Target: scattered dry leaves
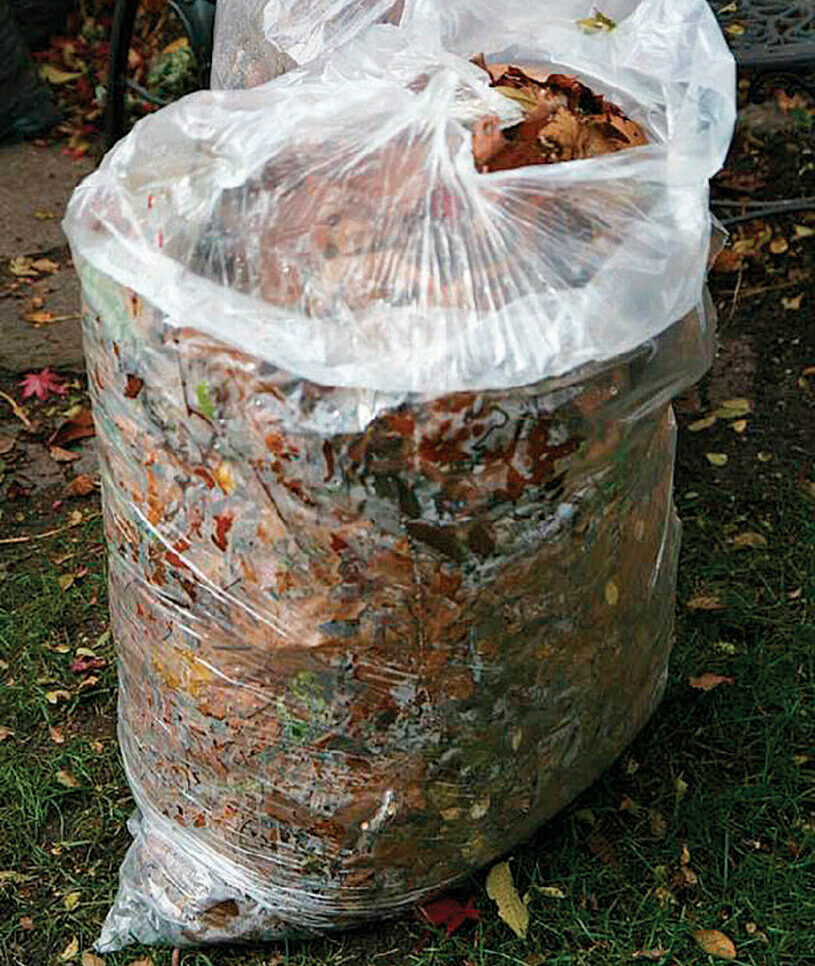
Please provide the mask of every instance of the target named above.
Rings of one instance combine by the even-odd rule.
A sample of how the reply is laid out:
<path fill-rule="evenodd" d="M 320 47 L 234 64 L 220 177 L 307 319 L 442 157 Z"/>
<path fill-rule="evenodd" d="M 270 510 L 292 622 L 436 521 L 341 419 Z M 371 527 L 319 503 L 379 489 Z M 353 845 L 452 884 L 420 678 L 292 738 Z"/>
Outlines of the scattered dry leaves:
<path fill-rule="evenodd" d="M 66 894 L 63 899 L 63 905 L 67 911 L 73 911 L 80 904 L 81 898 L 81 893 L 78 891 L 73 891 Z"/>

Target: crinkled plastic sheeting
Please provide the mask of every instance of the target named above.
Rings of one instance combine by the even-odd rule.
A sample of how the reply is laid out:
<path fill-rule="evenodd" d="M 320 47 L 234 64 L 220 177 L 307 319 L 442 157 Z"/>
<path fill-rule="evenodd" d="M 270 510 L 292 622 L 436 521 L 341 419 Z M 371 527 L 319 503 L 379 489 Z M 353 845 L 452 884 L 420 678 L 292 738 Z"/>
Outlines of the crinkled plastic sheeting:
<path fill-rule="evenodd" d="M 723 158 L 733 119 L 731 60 L 702 2 L 642 3 L 613 34 L 591 37 L 533 16 L 509 0 L 502 14 L 522 39 L 516 47 L 472 43 L 505 60 L 558 63 L 614 99 L 647 128 L 652 144 L 604 158 L 483 175 L 473 171 L 469 125 L 483 113 L 514 111 L 462 55 L 451 25 L 378 27 L 326 60 L 252 91 L 197 94 L 142 121 L 75 193 L 65 221 L 83 283 L 86 354 L 101 448 L 112 623 L 120 660 L 120 745 L 138 809 L 117 898 L 98 946 L 107 952 L 134 939 L 182 944 L 305 935 L 391 914 L 432 894 L 516 844 L 594 779 L 640 728 L 661 696 L 671 639 L 679 526 L 671 502 L 674 426 L 668 401 L 709 365 L 714 320 L 702 292 L 710 235 L 706 181 Z M 523 45 L 534 34 L 554 46 L 533 50 Z"/>
<path fill-rule="evenodd" d="M 375 23 L 398 23 L 404 7 L 404 0 L 219 0 L 216 13 L 211 85 L 213 89 L 238 89 L 258 86 L 293 68 L 325 55 L 361 34 Z"/>

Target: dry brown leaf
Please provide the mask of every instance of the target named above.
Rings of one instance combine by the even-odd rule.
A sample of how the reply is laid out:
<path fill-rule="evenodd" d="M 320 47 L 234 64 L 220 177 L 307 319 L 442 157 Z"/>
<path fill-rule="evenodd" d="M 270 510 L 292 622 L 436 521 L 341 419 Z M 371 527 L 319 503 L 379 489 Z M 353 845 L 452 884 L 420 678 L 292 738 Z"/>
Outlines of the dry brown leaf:
<path fill-rule="evenodd" d="M 0 433 L 0 455 L 4 455 L 11 451 L 15 447 L 16 441 L 14 437 L 8 436 Z"/>
<path fill-rule="evenodd" d="M 686 605 L 689 609 L 694 610 L 712 611 L 724 609 L 724 604 L 719 597 L 713 595 L 699 594 L 687 601 Z"/>
<path fill-rule="evenodd" d="M 75 788 L 79 787 L 79 782 L 71 772 L 65 769 L 60 769 L 57 773 L 57 781 L 66 788 Z"/>
<path fill-rule="evenodd" d="M 57 462 L 71 462 L 79 459 L 81 454 L 64 449 L 61 447 L 55 445 L 50 447 L 49 452 L 52 459 Z"/>
<path fill-rule="evenodd" d="M 736 535 L 733 539 L 733 543 L 736 548 L 758 548 L 767 546 L 767 539 L 761 534 L 751 531 L 746 531 Z"/>
<path fill-rule="evenodd" d="M 782 254 L 788 251 L 789 247 L 789 244 L 786 238 L 782 236 L 776 236 L 770 241 L 769 248 L 770 252 L 774 254 Z"/>
<path fill-rule="evenodd" d="M 793 297 L 783 297 L 781 300 L 782 307 L 788 311 L 798 311 L 801 307 L 802 301 L 804 296 L 803 292 L 798 295 Z"/>
<path fill-rule="evenodd" d="M 520 938 L 526 938 L 530 918 L 528 908 L 522 900 L 515 887 L 508 861 L 493 866 L 488 875 L 486 886 L 488 896 L 496 902 L 499 916 L 512 930 Z"/>
<path fill-rule="evenodd" d="M 79 952 L 79 944 L 78 940 L 75 936 L 62 951 L 59 956 L 60 960 L 64 962 L 68 962 L 74 960 L 77 956 Z"/>
<path fill-rule="evenodd" d="M 68 485 L 68 490 L 72 496 L 86 496 L 94 490 L 96 485 L 94 480 L 88 476 L 83 474 L 79 474 L 72 479 Z"/>
<path fill-rule="evenodd" d="M 729 960 L 735 959 L 736 955 L 736 949 L 731 939 L 725 934 L 717 930 L 697 930 L 692 933 L 694 939 L 703 950 L 710 955 L 719 958 Z"/>
<path fill-rule="evenodd" d="M 739 270 L 743 263 L 743 259 L 742 255 L 731 248 L 725 248 L 718 255 L 713 265 L 713 271 L 720 273 L 731 273 Z"/>
<path fill-rule="evenodd" d="M 691 860 L 691 855 L 686 843 L 683 843 L 681 853 L 680 860 L 680 864 L 683 866 L 688 866 Z"/>
<path fill-rule="evenodd" d="M 90 410 L 84 407 L 59 427 L 49 440 L 49 445 L 62 447 L 71 442 L 95 436 L 94 424 Z"/>
<path fill-rule="evenodd" d="M 62 727 L 56 726 L 49 728 L 49 735 L 52 741 L 57 744 L 62 744 L 66 741 L 61 728 Z"/>
<path fill-rule="evenodd" d="M 654 807 L 649 810 L 649 816 L 651 832 L 654 837 L 660 839 L 666 835 L 668 826 L 664 816 Z"/>
<path fill-rule="evenodd" d="M 0 743 L 11 737 L 16 733 L 11 729 L 4 726 L 0 726 Z"/>
<path fill-rule="evenodd" d="M 41 273 L 51 274 L 59 270 L 61 266 L 59 263 L 47 258 L 39 258 L 31 261 L 31 267 Z"/>
<path fill-rule="evenodd" d="M 30 931 L 34 929 L 35 925 L 33 918 L 29 916 L 22 916 L 19 920 L 19 924 L 21 929 L 25 931 Z"/>
<path fill-rule="evenodd" d="M 83 951 L 81 959 L 81 966 L 105 966 L 105 962 L 103 958 L 91 951 Z"/>
<path fill-rule="evenodd" d="M 691 687 L 708 692 L 722 684 L 734 684 L 734 680 L 732 677 L 713 673 L 714 672 L 706 672 L 699 676 L 690 678 L 689 683 Z"/>

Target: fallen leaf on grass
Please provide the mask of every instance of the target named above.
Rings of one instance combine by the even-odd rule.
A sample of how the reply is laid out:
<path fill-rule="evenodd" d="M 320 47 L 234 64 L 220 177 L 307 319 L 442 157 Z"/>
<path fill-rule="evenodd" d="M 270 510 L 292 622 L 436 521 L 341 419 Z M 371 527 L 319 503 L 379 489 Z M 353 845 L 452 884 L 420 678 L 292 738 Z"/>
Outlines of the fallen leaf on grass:
<path fill-rule="evenodd" d="M 106 667 L 107 661 L 103 658 L 92 656 L 84 656 L 79 656 L 70 664 L 70 670 L 78 674 L 84 674 L 92 670 L 98 670 Z"/>
<path fill-rule="evenodd" d="M 781 300 L 782 307 L 788 311 L 796 311 L 800 309 L 802 302 L 804 293 L 800 293 L 799 295 L 792 297 L 783 297 Z"/>
<path fill-rule="evenodd" d="M 3 726 L 0 726 L 0 742 L 2 742 L 10 737 L 14 736 L 15 732 L 7 727 Z"/>
<path fill-rule="evenodd" d="M 736 949 L 731 939 L 723 933 L 717 930 L 697 930 L 692 933 L 694 939 L 701 948 L 707 953 L 715 957 L 730 960 L 735 959 L 736 955 Z"/>
<path fill-rule="evenodd" d="M 61 727 L 57 726 L 49 727 L 49 735 L 52 741 L 57 744 L 64 744 L 65 740 Z"/>
<path fill-rule="evenodd" d="M 81 681 L 77 688 L 77 692 L 81 692 L 95 687 L 99 680 L 97 676 L 94 675 L 90 675 Z"/>
<path fill-rule="evenodd" d="M 542 895 L 552 898 L 562 900 L 566 898 L 565 892 L 557 886 L 536 886 L 535 889 Z"/>
<path fill-rule="evenodd" d="M 428 922 L 435 926 L 445 926 L 448 936 L 453 933 L 468 919 L 477 921 L 480 917 L 479 911 L 475 906 L 472 896 L 464 906 L 455 898 L 444 898 L 419 907 L 421 913 Z"/>
<path fill-rule="evenodd" d="M 58 704 L 61 701 L 65 701 L 70 700 L 71 696 L 70 692 L 64 689 L 59 689 L 46 692 L 45 697 L 48 703 L 54 705 Z"/>
<path fill-rule="evenodd" d="M 26 399 L 34 396 L 43 401 L 47 400 L 52 393 L 62 396 L 66 395 L 67 389 L 59 376 L 47 366 L 39 372 L 28 372 L 21 381 L 22 393 L 22 398 Z"/>
<path fill-rule="evenodd" d="M 711 672 L 706 672 L 699 676 L 690 678 L 689 683 L 691 687 L 708 692 L 722 684 L 734 684 L 734 679 L 728 676 L 716 674 Z"/>
<path fill-rule="evenodd" d="M 732 428 L 737 434 L 741 435 L 746 431 L 748 424 L 746 420 L 740 419 L 732 423 Z"/>
<path fill-rule="evenodd" d="M 81 898 L 81 893 L 78 891 L 73 891 L 66 894 L 63 899 L 63 905 L 67 911 L 72 911 L 79 905 Z"/>
<path fill-rule="evenodd" d="M 815 236 L 815 229 L 808 226 L 800 225 L 794 225 L 794 238 L 798 240 Z"/>
<path fill-rule="evenodd" d="M 715 467 L 720 468 L 726 465 L 728 461 L 728 457 L 727 454 L 710 452 L 705 454 L 709 463 Z"/>
<path fill-rule="evenodd" d="M 96 485 L 94 480 L 90 477 L 83 474 L 79 474 L 72 479 L 68 485 L 69 494 L 79 497 L 88 495 L 94 490 Z"/>
<path fill-rule="evenodd" d="M 58 581 L 60 588 L 64 591 L 70 588 L 75 583 L 75 577 L 73 573 L 59 575 Z"/>
<path fill-rule="evenodd" d="M 649 816 L 651 832 L 654 837 L 659 839 L 664 838 L 667 832 L 667 822 L 661 813 L 654 807 L 649 810 Z"/>
<path fill-rule="evenodd" d="M 782 236 L 776 236 L 771 241 L 769 245 L 769 249 L 772 254 L 782 254 L 788 251 L 789 247 L 789 244 L 786 238 Z"/>
<path fill-rule="evenodd" d="M 79 944 L 78 940 L 75 936 L 63 950 L 60 954 L 59 957 L 61 961 L 66 962 L 74 960 L 79 952 Z"/>
<path fill-rule="evenodd" d="M 69 771 L 65 769 L 60 769 L 57 773 L 57 781 L 66 788 L 78 788 L 80 784 L 74 775 Z"/>
<path fill-rule="evenodd" d="M 713 415 L 718 418 L 729 419 L 741 418 L 750 414 L 753 410 L 753 406 L 752 401 L 746 398 L 740 397 L 726 400 L 719 404 Z"/>
<path fill-rule="evenodd" d="M 493 866 L 488 875 L 486 885 L 487 895 L 496 902 L 499 916 L 512 930 L 520 938 L 526 938 L 530 916 L 528 908 L 522 900 L 515 887 L 508 861 Z"/>
<path fill-rule="evenodd" d="M 719 597 L 712 595 L 700 594 L 695 596 L 686 602 L 686 607 L 692 610 L 697 610 L 712 611 L 724 609 L 724 604 Z"/>
<path fill-rule="evenodd" d="M 33 918 L 29 916 L 22 916 L 19 920 L 19 924 L 21 929 L 25 931 L 30 931 L 34 929 L 35 925 Z"/>
<path fill-rule="evenodd" d="M 49 454 L 54 461 L 59 462 L 71 462 L 80 458 L 80 453 L 64 449 L 59 446 L 51 446 L 49 449 Z"/>
<path fill-rule="evenodd" d="M 688 431 L 695 433 L 712 427 L 716 422 L 716 415 L 711 415 L 695 421 L 688 426 Z"/>
<path fill-rule="evenodd" d="M 767 546 L 767 539 L 762 535 L 758 533 L 750 531 L 746 531 L 736 535 L 733 539 L 734 546 L 738 548 L 758 548 Z"/>
<path fill-rule="evenodd" d="M 757 458 L 759 462 L 766 463 L 772 460 L 772 454 L 766 451 L 762 451 L 757 454 Z"/>
<path fill-rule="evenodd" d="M 653 949 L 636 950 L 631 955 L 631 959 L 644 959 L 657 960 L 668 954 L 670 950 L 663 948 L 655 948 Z"/>
<path fill-rule="evenodd" d="M 81 959 L 81 966 L 105 966 L 105 962 L 103 958 L 90 951 L 83 951 Z"/>
<path fill-rule="evenodd" d="M 4 455 L 10 452 L 15 447 L 16 441 L 14 437 L 0 434 L 0 455 Z"/>
<path fill-rule="evenodd" d="M 154 961 L 150 956 L 132 962 L 127 966 L 154 966 Z"/>

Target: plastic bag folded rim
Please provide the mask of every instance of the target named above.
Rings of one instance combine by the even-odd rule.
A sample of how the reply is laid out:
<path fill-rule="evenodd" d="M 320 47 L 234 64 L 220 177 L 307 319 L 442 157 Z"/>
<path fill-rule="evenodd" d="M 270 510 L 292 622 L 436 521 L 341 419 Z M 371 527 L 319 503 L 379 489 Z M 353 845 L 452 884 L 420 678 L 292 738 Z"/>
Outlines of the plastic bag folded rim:
<path fill-rule="evenodd" d="M 251 91 L 200 92 L 144 121 L 74 193 L 64 224 L 75 253 L 162 308 L 172 325 L 193 327 L 315 383 L 375 390 L 437 393 L 524 385 L 624 354 L 663 331 L 700 302 L 712 224 L 707 207 L 707 180 L 721 164 L 733 126 L 733 61 L 703 0 L 678 0 L 672 13 L 664 0 L 644 0 L 615 33 L 606 52 L 577 30 L 553 29 L 559 56 L 515 44 L 515 50 L 571 67 L 659 113 L 663 129 L 650 145 L 592 159 L 482 174 L 474 166 L 464 116 L 478 116 L 478 97 L 494 96 L 471 63 L 443 48 L 426 24 L 395 28 L 378 26 L 325 59 Z M 458 242 L 471 262 L 464 277 L 473 290 L 462 305 L 434 304 L 429 295 L 401 305 L 375 298 L 360 309 L 344 302 L 326 315 L 264 300 L 202 276 L 172 254 L 155 229 L 161 198 L 151 216 L 144 213 L 155 189 L 171 184 L 165 208 L 181 222 L 178 233 L 211 213 L 213 194 L 241 184 L 281 147 L 269 142 L 270 133 L 282 125 L 281 144 L 304 146 L 296 126 L 306 119 L 338 131 L 342 118 L 358 119 L 375 144 L 360 149 L 358 134 L 349 134 L 351 156 L 368 159 L 402 132 L 426 140 L 428 186 L 458 194 L 485 225 L 486 259 L 498 252 L 509 269 L 500 285 L 487 277 L 470 227 L 421 224 L 422 237 L 400 236 L 396 216 L 382 215 L 398 239 L 419 249 L 412 275 L 436 281 L 436 260 Z M 552 284 L 561 255 L 546 228 L 536 240 L 550 243 L 546 250 L 513 251 L 502 206 L 541 194 L 576 193 L 587 211 L 603 218 L 602 194 L 632 188 L 632 199 L 607 217 L 623 241 L 602 255 L 575 243 L 563 255 L 591 268 L 593 275 L 580 285 Z M 698 59 L 692 68 L 677 66 L 677 54 L 658 36 L 661 22 L 688 32 Z M 638 45 L 656 52 L 652 74 L 630 64 Z M 417 95 L 405 82 L 423 71 L 431 77 L 427 88 Z M 152 145 L 177 158 L 162 167 L 148 157 Z M 477 303 L 477 284 L 487 289 L 489 306 Z M 509 24 L 517 24 L 518 0 L 510 0 Z"/>

